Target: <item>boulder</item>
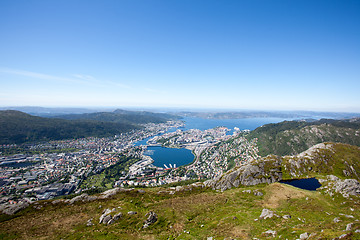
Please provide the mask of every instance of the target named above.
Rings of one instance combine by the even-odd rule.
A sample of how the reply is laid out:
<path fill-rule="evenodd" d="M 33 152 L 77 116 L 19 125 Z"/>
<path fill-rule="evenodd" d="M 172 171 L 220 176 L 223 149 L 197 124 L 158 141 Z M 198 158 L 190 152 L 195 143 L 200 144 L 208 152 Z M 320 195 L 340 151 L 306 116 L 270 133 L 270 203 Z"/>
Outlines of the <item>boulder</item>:
<path fill-rule="evenodd" d="M 255 189 L 253 194 L 256 196 L 263 196 L 263 193 L 257 190 L 256 191 Z"/>
<path fill-rule="evenodd" d="M 301 234 L 299 238 L 300 240 L 304 240 L 309 238 L 309 236 L 307 232 L 306 232 L 302 234 Z"/>
<path fill-rule="evenodd" d="M 347 231 L 351 231 L 352 229 L 353 223 L 349 223 L 348 225 L 347 223 L 346 230 Z"/>
<path fill-rule="evenodd" d="M 156 213 L 155 213 L 152 211 L 149 212 L 144 216 L 148 218 L 144 221 L 144 223 L 143 228 L 147 228 L 148 227 L 152 224 L 156 222 L 158 218 Z"/>
<path fill-rule="evenodd" d="M 113 218 L 111 217 L 110 213 L 113 212 L 109 209 L 106 209 L 102 212 L 104 213 L 100 216 L 99 221 L 100 225 L 102 223 L 107 224 L 109 220 Z M 109 217 L 110 215 L 110 218 Z"/>
<path fill-rule="evenodd" d="M 135 211 L 130 211 L 126 214 L 130 215 L 134 215 L 138 213 Z"/>
<path fill-rule="evenodd" d="M 86 226 L 93 226 L 94 225 L 92 221 L 93 219 L 92 218 L 88 220 Z"/>
<path fill-rule="evenodd" d="M 262 219 L 272 218 L 274 216 L 274 212 L 268 209 L 263 209 L 261 214 L 259 218 Z"/>
<path fill-rule="evenodd" d="M 273 230 L 268 230 L 263 233 L 264 234 L 268 236 L 276 237 L 277 232 Z"/>
<path fill-rule="evenodd" d="M 113 218 L 115 221 L 121 218 L 122 218 L 123 214 L 121 212 L 116 214 L 115 214 Z"/>
<path fill-rule="evenodd" d="M 103 219 L 101 223 L 106 224 L 110 224 L 108 223 L 112 220 L 112 216 L 109 214 L 107 216 L 106 214 L 103 218 Z"/>

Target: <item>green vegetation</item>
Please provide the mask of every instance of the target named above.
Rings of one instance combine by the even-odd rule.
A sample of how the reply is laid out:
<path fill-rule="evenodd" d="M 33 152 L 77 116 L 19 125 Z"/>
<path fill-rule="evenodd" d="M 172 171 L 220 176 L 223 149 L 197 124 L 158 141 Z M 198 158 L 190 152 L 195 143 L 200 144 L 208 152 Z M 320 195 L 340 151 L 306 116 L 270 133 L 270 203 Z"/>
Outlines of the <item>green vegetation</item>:
<path fill-rule="evenodd" d="M 311 160 L 301 157 L 282 157 L 282 167 L 283 179 L 291 179 L 295 176 L 301 178 L 312 177 L 316 177 L 320 175 L 334 175 L 342 179 L 349 178 L 360 179 L 360 148 L 352 145 L 344 144 L 324 143 L 332 147 L 328 149 L 319 149 L 311 154 Z M 298 164 L 290 164 L 295 161 Z"/>
<path fill-rule="evenodd" d="M 2 217 L 0 221 L 0 232 L 2 239 L 204 239 L 211 237 L 218 239 L 230 238 L 243 239 L 272 239 L 263 232 L 270 230 L 275 230 L 277 239 L 297 239 L 301 234 L 306 232 L 319 239 L 332 239 L 349 232 L 352 239 L 358 239 L 360 234 L 355 232 L 360 226 L 354 219 L 360 219 L 360 206 L 358 202 L 346 199 L 339 195 L 331 196 L 318 192 L 314 192 L 302 190 L 283 184 L 275 183 L 275 184 L 233 189 L 223 192 L 218 192 L 208 189 L 194 188 L 190 191 L 183 191 L 177 192 L 173 195 L 166 193 L 167 188 L 159 188 L 145 189 L 146 193 L 141 193 L 136 190 L 120 193 L 108 200 L 97 200 L 90 202 L 80 202 L 70 205 L 64 203 L 52 204 L 48 201 L 40 202 L 41 210 L 30 207 L 12 217 Z M 116 209 L 115 213 L 122 212 L 124 216 L 111 225 L 98 224 L 99 218 L 105 208 Z M 142 228 L 146 214 L 150 211 L 154 211 L 159 219 L 152 225 L 146 229 Z M 280 216 L 267 219 L 258 219 L 264 208 L 270 209 Z M 354 223 L 351 231 L 344 231 L 348 223 Z M 87 220 L 93 218 L 94 226 L 86 226 Z M 259 196 L 253 195 L 254 190 L 260 191 L 265 195 Z M 137 211 L 136 215 L 128 215 L 127 211 Z M 283 215 L 290 215 L 291 219 L 283 219 Z M 333 222 L 336 217 L 340 219 L 339 223 Z M 251 193 L 242 191 L 251 189 Z M 343 214 L 352 215 L 352 219 Z M 162 193 L 158 193 L 161 189 Z"/>
<path fill-rule="evenodd" d="M 179 119 L 179 117 L 173 115 L 162 113 L 155 113 L 143 111 L 128 111 L 119 109 L 112 112 L 99 112 L 95 113 L 75 114 L 71 114 L 67 115 L 57 116 L 59 118 L 70 120 L 88 120 L 108 122 L 127 124 L 133 125 L 134 124 L 158 123 L 163 123 L 169 120 Z"/>
<path fill-rule="evenodd" d="M 43 118 L 29 115 L 21 112 L 8 110 L 10 111 L 0 111 L 0 144 L 6 144 L 44 141 L 80 138 L 92 136 L 99 137 L 113 136 L 122 132 L 126 132 L 139 127 L 129 124 L 105 122 L 101 122 L 86 120 L 79 120 L 73 121 L 58 119 Z"/>
<path fill-rule="evenodd" d="M 121 155 L 117 163 L 105 169 L 102 173 L 98 174 L 94 174 L 89 176 L 82 182 L 81 187 L 83 189 L 89 189 L 90 193 L 95 193 L 99 192 L 99 191 L 95 189 L 100 189 L 105 190 L 113 187 L 114 182 L 118 180 L 120 176 L 123 176 L 123 172 L 127 172 L 130 166 L 136 162 L 140 160 L 140 159 L 128 157 Z"/>
<path fill-rule="evenodd" d="M 344 120 L 332 120 L 325 119 L 314 122 L 294 121 L 286 121 L 275 124 L 268 124 L 258 128 L 251 132 L 247 137 L 249 139 L 257 139 L 257 143 L 259 150 L 259 155 L 264 156 L 271 154 L 275 154 L 280 156 L 297 154 L 305 150 L 318 143 L 325 142 L 338 142 L 345 143 L 357 146 L 360 146 L 360 119 Z"/>
<path fill-rule="evenodd" d="M 0 111 L 0 144 L 16 144 L 38 142 L 53 140 L 74 139 L 88 137 L 104 137 L 113 136 L 120 133 L 142 128 L 139 124 L 150 123 L 160 123 L 165 122 L 170 119 L 177 119 L 173 115 L 145 112 L 135 112 L 118 110 L 110 113 L 97 113 L 73 115 L 65 115 L 61 117 L 66 119 L 54 118 L 46 118 L 38 117 L 17 111 L 9 110 L 5 111 Z"/>

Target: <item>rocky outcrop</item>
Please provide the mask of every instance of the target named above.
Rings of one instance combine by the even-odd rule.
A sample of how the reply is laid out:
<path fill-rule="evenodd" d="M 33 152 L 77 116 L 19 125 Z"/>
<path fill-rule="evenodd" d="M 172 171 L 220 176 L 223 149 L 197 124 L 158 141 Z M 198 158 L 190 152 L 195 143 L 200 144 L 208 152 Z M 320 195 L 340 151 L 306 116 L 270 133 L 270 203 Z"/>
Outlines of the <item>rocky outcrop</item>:
<path fill-rule="evenodd" d="M 73 204 L 76 202 L 80 202 L 78 201 L 85 202 L 92 201 L 97 199 L 97 197 L 95 196 L 89 196 L 89 195 L 85 193 L 83 194 L 82 194 L 71 199 L 65 200 L 66 203 Z"/>
<path fill-rule="evenodd" d="M 281 164 L 281 160 L 275 156 L 269 156 L 269 157 L 258 160 L 229 171 L 219 178 L 213 180 L 209 180 L 204 182 L 205 186 L 211 187 L 214 189 L 223 191 L 229 189 L 233 187 L 237 187 L 241 185 L 246 186 L 255 185 L 263 183 L 268 183 L 268 184 L 282 180 Z"/>
<path fill-rule="evenodd" d="M 143 229 L 144 228 L 146 228 L 150 226 L 150 225 L 155 223 L 158 219 L 158 217 L 156 213 L 152 211 L 149 212 L 144 216 L 148 218 L 144 221 Z"/>
<path fill-rule="evenodd" d="M 110 189 L 101 193 L 97 196 L 91 195 L 91 196 L 86 193 L 84 193 L 71 199 L 68 199 L 64 201 L 62 200 L 55 200 L 54 199 L 53 204 L 56 204 L 63 201 L 64 202 L 69 204 L 73 204 L 77 202 L 86 202 L 93 201 L 99 199 L 107 199 L 121 192 L 127 192 L 132 191 L 135 189 L 117 188 L 112 188 L 114 189 Z M 139 191 L 138 191 L 139 193 L 141 192 Z"/>
<path fill-rule="evenodd" d="M 327 193 L 332 196 L 335 193 L 339 193 L 343 195 L 343 197 L 348 198 L 351 196 L 360 196 L 360 184 L 358 180 L 354 179 L 348 179 L 342 180 L 337 177 L 333 175 L 328 175 L 326 179 L 320 179 L 320 181 L 324 186 L 319 189 L 321 190 L 325 190 L 325 193 Z"/>
<path fill-rule="evenodd" d="M 0 212 L 1 212 L 8 215 L 12 215 L 21 210 L 26 208 L 30 205 L 28 201 L 23 201 L 15 204 L 11 204 L 5 203 L 7 204 L 2 204 L 0 207 Z"/>
<path fill-rule="evenodd" d="M 108 225 L 112 224 L 116 221 L 120 219 L 122 217 L 122 213 L 121 212 L 116 214 L 113 216 L 109 213 L 111 213 L 117 210 L 115 209 L 111 209 L 113 210 L 107 209 L 105 209 L 99 219 L 99 224 L 103 224 Z"/>
<path fill-rule="evenodd" d="M 259 218 L 259 219 L 263 219 L 272 218 L 274 216 L 274 212 L 268 209 L 263 209 L 261 214 Z"/>

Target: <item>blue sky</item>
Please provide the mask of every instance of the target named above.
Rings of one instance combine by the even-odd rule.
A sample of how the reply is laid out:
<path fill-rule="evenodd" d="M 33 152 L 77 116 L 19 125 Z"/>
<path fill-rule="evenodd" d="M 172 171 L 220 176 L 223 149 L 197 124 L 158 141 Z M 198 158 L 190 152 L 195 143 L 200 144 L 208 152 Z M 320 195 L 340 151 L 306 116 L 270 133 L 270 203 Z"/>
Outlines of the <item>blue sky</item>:
<path fill-rule="evenodd" d="M 286 1 L 254 0 L 219 1 L 199 0 L 143 0 L 114 1 L 72 0 L 55 1 L 3 0 L 0 4 L 0 106 L 60 106 L 159 107 L 206 108 L 284 110 L 360 111 L 360 1 L 344 1 L 290 0 Z"/>

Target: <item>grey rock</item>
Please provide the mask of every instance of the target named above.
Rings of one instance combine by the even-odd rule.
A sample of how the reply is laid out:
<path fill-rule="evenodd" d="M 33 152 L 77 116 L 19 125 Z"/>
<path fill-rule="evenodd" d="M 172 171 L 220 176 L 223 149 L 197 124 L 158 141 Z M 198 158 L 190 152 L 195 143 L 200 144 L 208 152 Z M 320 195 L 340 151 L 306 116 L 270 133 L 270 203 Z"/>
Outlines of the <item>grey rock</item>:
<path fill-rule="evenodd" d="M 259 218 L 262 219 L 272 218 L 274 216 L 274 212 L 268 209 L 263 209 L 261 214 Z"/>
<path fill-rule="evenodd" d="M 113 224 L 115 221 L 113 218 L 111 219 L 107 222 L 107 225 Z"/>
<path fill-rule="evenodd" d="M 104 213 L 100 216 L 99 221 L 100 225 L 102 223 L 107 224 L 109 220 L 112 219 L 111 215 L 109 214 L 113 211 L 109 209 L 106 209 L 102 212 Z M 110 216 L 110 219 L 109 218 L 108 216 Z"/>
<path fill-rule="evenodd" d="M 122 191 L 122 189 L 118 188 L 115 188 L 105 191 L 103 193 L 102 192 L 98 198 L 101 199 L 106 199 Z"/>
<path fill-rule="evenodd" d="M 51 204 L 55 205 L 59 203 L 61 203 L 65 201 L 62 199 L 58 199 L 51 202 L 53 203 Z"/>
<path fill-rule="evenodd" d="M 93 219 L 92 218 L 88 220 L 86 226 L 93 226 L 94 225 L 92 221 Z"/>
<path fill-rule="evenodd" d="M 18 204 L 11 204 L 5 203 L 7 204 L 2 204 L 0 207 L 0 212 L 4 212 L 3 213 L 8 215 L 12 215 L 19 211 L 28 207 L 29 206 L 29 202 L 25 201 L 21 202 L 16 203 Z"/>
<path fill-rule="evenodd" d="M 115 221 L 121 218 L 122 218 L 123 214 L 121 212 L 116 214 L 115 214 L 113 218 Z"/>
<path fill-rule="evenodd" d="M 335 186 L 335 191 L 340 193 L 345 197 L 349 195 L 360 195 L 360 183 L 355 179 L 346 179 L 344 180 L 340 180 L 336 181 Z"/>
<path fill-rule="evenodd" d="M 254 193 L 255 196 L 262 196 L 265 195 L 261 192 L 257 190 L 255 190 Z"/>
<path fill-rule="evenodd" d="M 309 236 L 307 232 L 302 234 L 301 234 L 299 238 L 301 239 L 299 240 L 304 240 L 308 238 L 309 238 Z"/>
<path fill-rule="evenodd" d="M 71 205 L 75 203 L 75 202 L 79 202 L 80 201 L 85 202 L 92 201 L 98 199 L 98 197 L 94 196 L 89 196 L 88 194 L 84 193 L 80 195 L 75 197 L 70 200 L 69 200 L 64 201 L 68 203 Z"/>
<path fill-rule="evenodd" d="M 339 217 L 335 217 L 333 220 L 334 223 L 337 223 L 341 221 Z"/>
<path fill-rule="evenodd" d="M 138 193 L 145 193 L 145 190 L 139 189 L 138 188 Z"/>
<path fill-rule="evenodd" d="M 279 181 L 282 179 L 281 164 L 281 159 L 273 156 L 268 159 L 267 158 L 263 158 L 257 161 L 255 161 L 231 170 L 227 172 L 222 176 L 216 179 L 209 181 L 204 182 L 205 186 L 211 187 L 215 190 L 219 190 L 224 191 L 233 187 L 237 187 L 240 185 L 246 186 L 255 185 L 263 183 L 271 183 Z"/>
<path fill-rule="evenodd" d="M 110 224 L 108 223 L 112 220 L 112 216 L 110 214 L 105 216 L 104 217 L 102 221 L 103 224 Z"/>
<path fill-rule="evenodd" d="M 134 215 L 138 213 L 135 211 L 130 211 L 126 214 L 130 215 Z"/>
<path fill-rule="evenodd" d="M 351 235 L 347 234 L 342 234 L 342 235 L 337 238 L 339 239 L 343 239 Z"/>
<path fill-rule="evenodd" d="M 270 236 L 275 237 L 277 233 L 276 231 L 272 230 L 268 230 L 264 232 L 264 234 Z"/>
<path fill-rule="evenodd" d="M 346 230 L 347 231 L 351 231 L 352 229 L 353 223 L 349 223 L 348 225 L 347 223 Z"/>
<path fill-rule="evenodd" d="M 284 214 L 283 219 L 291 219 L 291 215 L 285 215 Z"/>
<path fill-rule="evenodd" d="M 152 224 L 156 222 L 158 219 L 158 217 L 156 213 L 152 211 L 149 212 L 145 215 L 147 218 L 144 222 L 143 228 L 147 228 L 148 227 Z"/>
<path fill-rule="evenodd" d="M 107 215 L 113 211 L 109 209 L 104 209 L 104 212 L 103 210 L 102 214 Z"/>

